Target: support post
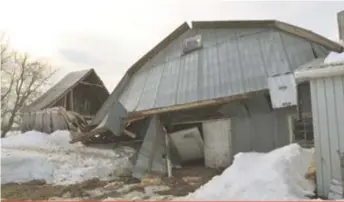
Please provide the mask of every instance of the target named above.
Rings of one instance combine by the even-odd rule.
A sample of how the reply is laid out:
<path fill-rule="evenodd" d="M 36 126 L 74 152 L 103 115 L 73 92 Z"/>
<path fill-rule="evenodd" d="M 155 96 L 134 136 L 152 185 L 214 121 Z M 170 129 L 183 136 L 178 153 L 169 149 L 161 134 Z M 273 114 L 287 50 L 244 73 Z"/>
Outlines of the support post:
<path fill-rule="evenodd" d="M 73 96 L 74 98 L 73 93 L 73 89 L 71 89 L 69 95 L 70 93 L 69 101 L 70 107 L 70 111 L 74 111 L 74 103 Z"/>
<path fill-rule="evenodd" d="M 172 166 L 171 162 L 170 149 L 170 144 L 168 134 L 165 127 L 163 127 L 163 128 L 165 135 L 166 152 L 166 157 L 167 171 L 169 179 L 171 176 L 172 178 Z"/>
<path fill-rule="evenodd" d="M 293 120 L 292 115 L 288 115 L 287 118 L 288 122 L 289 138 L 289 144 L 292 144 L 294 141 L 294 137 L 293 124 Z"/>

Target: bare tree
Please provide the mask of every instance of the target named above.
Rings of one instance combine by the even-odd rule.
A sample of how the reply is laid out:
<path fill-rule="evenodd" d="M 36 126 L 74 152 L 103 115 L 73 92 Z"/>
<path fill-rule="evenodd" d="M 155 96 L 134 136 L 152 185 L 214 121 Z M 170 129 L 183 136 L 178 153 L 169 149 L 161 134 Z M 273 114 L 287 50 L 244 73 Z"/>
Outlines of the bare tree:
<path fill-rule="evenodd" d="M 26 54 L 21 54 L 10 49 L 7 43 L 2 43 L 0 47 L 1 49 L 1 59 L 0 57 L 1 65 L 1 137 L 5 137 L 6 133 L 11 130 L 11 129 L 18 119 L 20 109 L 31 102 L 40 95 L 42 89 L 53 75 L 55 73 L 49 65 L 39 60 L 33 60 Z"/>

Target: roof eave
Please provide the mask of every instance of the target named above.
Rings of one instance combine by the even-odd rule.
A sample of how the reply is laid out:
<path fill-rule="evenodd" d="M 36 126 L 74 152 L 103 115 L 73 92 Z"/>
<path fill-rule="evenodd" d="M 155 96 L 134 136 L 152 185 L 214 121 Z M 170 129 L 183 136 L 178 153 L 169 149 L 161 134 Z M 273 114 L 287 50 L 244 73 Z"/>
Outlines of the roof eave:
<path fill-rule="evenodd" d="M 286 32 L 290 34 L 292 34 L 305 39 L 324 46 L 325 47 L 333 51 L 335 51 L 339 53 L 343 52 L 343 46 L 341 45 L 340 44 L 328 39 L 327 38 L 309 30 L 293 25 L 283 22 L 279 21 L 275 21 L 275 28 L 279 29 Z"/>
<path fill-rule="evenodd" d="M 323 64 L 318 66 L 314 68 L 314 67 L 309 69 L 297 71 L 294 72 L 294 75 L 297 82 L 306 81 L 319 78 L 331 77 L 335 76 L 339 76 L 344 75 L 344 62 L 339 62 L 341 63 L 337 63 Z"/>
<path fill-rule="evenodd" d="M 190 29 L 191 29 L 187 22 L 185 22 L 182 24 L 160 42 L 147 53 L 143 56 L 136 62 L 127 70 L 128 75 L 132 75 L 133 74 L 140 69 L 142 65 L 143 65 L 150 59 L 157 55 L 161 49 L 165 48 L 168 45 L 175 39 L 177 38 Z"/>
<path fill-rule="evenodd" d="M 320 35 L 311 31 L 300 27 L 276 20 L 237 20 L 233 21 L 192 21 L 192 28 L 206 29 L 227 28 L 274 28 L 285 32 L 305 39 L 324 46 L 332 51 L 339 52 L 339 53 L 344 51 L 344 49 L 342 45 L 326 38 L 326 37 Z"/>

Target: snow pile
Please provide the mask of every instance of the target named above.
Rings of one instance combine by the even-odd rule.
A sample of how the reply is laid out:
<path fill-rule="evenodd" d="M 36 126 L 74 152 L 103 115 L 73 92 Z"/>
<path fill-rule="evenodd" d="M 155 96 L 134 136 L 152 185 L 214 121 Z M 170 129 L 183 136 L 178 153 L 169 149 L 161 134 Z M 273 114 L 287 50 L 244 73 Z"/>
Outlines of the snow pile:
<path fill-rule="evenodd" d="M 325 59 L 324 63 L 327 64 L 331 63 L 344 62 L 344 51 L 343 53 L 331 52 L 330 53 Z"/>
<path fill-rule="evenodd" d="M 309 199 L 305 196 L 312 196 L 315 188 L 315 184 L 304 177 L 310 164 L 314 152 L 313 149 L 303 149 L 297 144 L 292 144 L 287 146 L 277 149 L 268 153 L 258 153 L 254 152 L 246 153 L 240 153 L 236 155 L 233 164 L 220 175 L 215 177 L 206 184 L 201 187 L 193 193 L 189 194 L 185 199 L 196 200 L 292 200 Z"/>
<path fill-rule="evenodd" d="M 45 180 L 49 183 L 64 184 L 68 184 L 86 180 L 95 177 L 102 179 L 106 179 L 114 172 L 116 168 L 131 167 L 129 158 L 135 151 L 128 147 L 123 147 L 115 149 L 111 148 L 94 148 L 86 147 L 80 143 L 74 144 L 69 144 L 70 136 L 68 131 L 58 131 L 49 135 L 33 131 L 26 133 L 14 136 L 10 136 L 1 140 L 2 145 L 1 164 L 1 183 L 16 182 L 23 182 L 35 179 L 41 179 Z"/>

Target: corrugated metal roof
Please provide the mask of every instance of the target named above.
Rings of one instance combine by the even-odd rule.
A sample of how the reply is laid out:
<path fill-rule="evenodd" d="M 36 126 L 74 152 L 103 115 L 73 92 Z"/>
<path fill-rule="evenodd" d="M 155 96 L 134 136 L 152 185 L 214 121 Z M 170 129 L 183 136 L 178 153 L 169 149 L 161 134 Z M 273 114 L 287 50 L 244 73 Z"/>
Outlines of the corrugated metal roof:
<path fill-rule="evenodd" d="M 48 106 L 58 99 L 60 98 L 72 88 L 80 81 L 85 78 L 93 72 L 95 73 L 94 69 L 87 69 L 85 70 L 84 70 L 72 72 L 68 74 L 61 80 L 36 100 L 32 103 L 21 110 L 22 112 L 26 112 L 39 110 L 44 108 Z"/>
<path fill-rule="evenodd" d="M 213 45 L 161 64 L 154 67 L 145 67 L 133 76 L 128 85 L 119 98 L 119 99 L 129 112 L 138 111 L 142 111 L 150 109 L 182 104 L 225 97 L 268 89 L 268 77 L 293 71 L 299 65 L 314 58 L 310 43 L 304 40 L 299 41 L 296 50 L 293 44 L 283 44 L 281 39 L 285 34 L 270 30 L 253 33 L 252 32 L 246 35 L 237 32 L 237 37 L 228 39 L 219 43 L 214 42 Z M 291 40 L 286 37 L 286 40 Z"/>
<path fill-rule="evenodd" d="M 245 66 L 251 65 L 257 61 L 261 69 L 263 64 L 271 63 L 269 64 L 275 68 L 270 68 L 268 74 L 279 73 L 289 67 L 285 63 L 291 64 L 289 61 L 280 61 L 282 52 L 287 50 L 278 49 L 277 53 L 269 50 L 276 50 L 276 46 L 281 46 L 281 44 L 275 44 L 267 42 L 272 48 L 265 46 L 266 50 L 261 51 L 268 51 L 274 57 L 260 58 L 260 62 L 256 57 L 256 60 L 248 58 L 251 63 L 243 62 L 246 58 L 251 56 L 244 51 L 240 51 L 242 58 L 231 60 L 227 58 L 236 58 L 232 56 L 238 53 L 230 51 L 237 50 L 235 43 L 231 44 L 221 43 L 222 47 L 218 47 L 214 50 L 208 49 L 200 55 L 196 54 L 191 58 L 186 57 L 184 60 L 172 60 L 155 68 L 157 75 L 161 73 L 159 86 L 166 86 L 157 88 L 157 84 L 149 90 L 148 87 L 152 85 L 147 83 L 147 89 L 143 92 L 143 89 L 135 89 L 133 86 L 137 85 L 143 88 L 143 84 L 137 83 L 133 84 L 129 81 L 135 79 L 132 77 L 143 77 L 140 73 L 136 74 L 147 62 L 156 56 L 173 41 L 191 29 L 186 22 L 184 23 L 180 26 L 129 68 L 125 76 L 126 77 L 113 92 L 109 98 L 99 111 L 93 120 L 91 124 L 99 124 L 101 120 L 105 117 L 114 100 L 120 95 L 122 100 L 128 99 L 124 97 L 136 97 L 128 104 L 129 108 L 138 110 L 146 108 L 151 105 L 156 106 L 167 106 L 173 104 L 180 103 L 184 100 L 196 100 L 210 96 L 206 94 L 214 94 L 215 97 L 225 94 L 229 91 L 232 93 L 239 92 L 243 92 L 243 89 L 248 90 L 254 90 L 267 85 L 259 77 L 264 77 L 264 75 L 256 75 L 256 80 L 249 79 L 241 83 L 234 82 L 242 78 L 241 76 L 244 72 L 240 66 L 231 70 L 223 68 L 217 72 L 219 80 L 211 85 L 207 85 L 209 90 L 205 93 L 199 92 L 199 88 L 194 86 L 187 86 L 191 83 L 199 83 L 204 86 L 207 81 L 208 77 L 203 80 L 199 78 L 211 68 L 210 74 L 217 71 L 214 67 L 206 67 L 206 64 L 212 65 L 218 61 L 219 66 L 230 66 L 222 61 L 228 61 L 233 64 L 236 63 Z M 244 21 L 234 21 L 192 22 L 193 28 L 211 28 L 212 25 L 215 28 L 274 28 L 322 45 L 333 51 L 341 52 L 344 48 L 336 43 L 308 30 L 281 22 L 273 20 L 248 20 Z M 218 60 L 206 60 L 210 63 L 202 64 L 203 68 L 197 72 L 197 76 L 190 70 L 184 70 L 183 66 L 189 66 L 193 64 L 198 64 L 199 59 L 208 54 L 213 54 L 215 50 L 219 52 L 218 56 Z M 150 93 L 154 96 L 151 103 L 144 103 L 140 104 L 138 101 L 143 93 Z M 290 62 L 299 65 L 305 58 L 301 58 Z M 221 48 L 225 50 L 231 54 L 225 56 L 221 56 Z M 129 85 L 131 90 L 127 90 L 121 95 L 124 88 Z M 185 71 L 182 76 L 178 76 L 181 71 Z M 191 78 L 184 75 L 190 72 Z M 197 96 L 189 92 L 198 92 Z M 257 74 L 258 70 L 250 73 L 251 74 Z M 299 55 L 291 56 L 295 59 Z M 302 62 L 307 62 L 313 58 L 311 58 Z M 173 91 L 178 93 L 173 95 Z M 216 77 L 212 78 L 215 82 Z M 174 75 L 171 79 L 170 75 Z M 164 70 L 157 70 L 160 68 Z M 228 77 L 232 78 L 227 80 Z M 257 50 L 252 50 L 258 52 Z M 251 84 L 256 84 L 257 86 Z"/>

